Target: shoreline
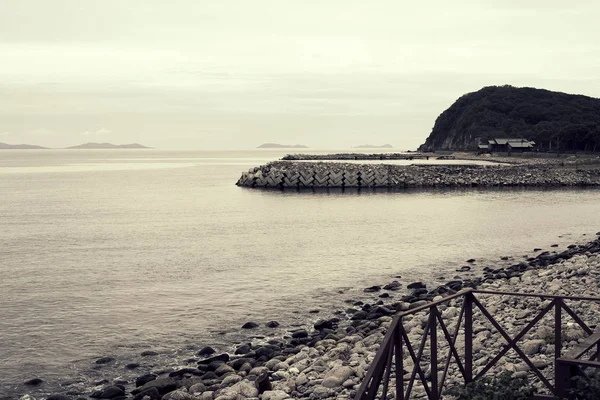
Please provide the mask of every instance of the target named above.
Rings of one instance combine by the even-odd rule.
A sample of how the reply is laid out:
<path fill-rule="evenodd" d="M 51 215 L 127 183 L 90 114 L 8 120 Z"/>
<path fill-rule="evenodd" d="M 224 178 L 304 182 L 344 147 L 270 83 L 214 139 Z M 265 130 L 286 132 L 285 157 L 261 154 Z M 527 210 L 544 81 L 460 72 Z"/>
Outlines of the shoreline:
<path fill-rule="evenodd" d="M 508 267 L 494 268 L 484 267 L 482 275 L 469 277 L 470 271 L 457 271 L 455 278 L 462 275 L 465 279 L 453 279 L 444 284 L 429 290 L 423 288 L 414 281 L 412 293 L 394 299 L 393 294 L 404 292 L 407 284 L 399 278 L 399 283 L 386 282 L 366 288 L 360 298 L 346 300 L 348 306 L 344 314 L 322 320 L 308 329 L 299 327 L 288 336 L 269 340 L 258 339 L 234 345 L 238 349 L 229 353 L 211 353 L 210 349 L 200 349 L 201 355 L 189 360 L 188 365 L 155 372 L 154 376 L 138 376 L 138 384 L 147 379 L 153 379 L 141 385 L 144 390 L 134 389 L 134 382 L 120 379 L 102 381 L 92 387 L 73 387 L 65 392 L 67 397 L 49 397 L 56 400 L 86 398 L 90 395 L 102 396 L 106 392 L 130 394 L 128 398 L 136 398 L 137 394 L 145 390 L 154 398 L 158 399 L 171 392 L 178 393 L 167 397 L 173 399 L 215 399 L 221 397 L 226 400 L 241 394 L 248 398 L 256 397 L 254 381 L 263 373 L 270 375 L 271 385 L 276 392 L 267 394 L 263 399 L 283 399 L 289 397 L 308 397 L 316 399 L 345 396 L 349 399 L 360 384 L 360 379 L 365 373 L 385 331 L 385 325 L 394 313 L 414 307 L 441 295 L 452 293 L 464 287 L 483 287 L 509 281 L 522 275 L 526 272 L 549 268 L 588 252 L 594 254 L 600 252 L 600 239 L 597 237 L 585 244 L 571 246 L 561 253 L 544 252 Z M 114 361 L 98 359 L 98 368 Z M 144 357 L 154 358 L 154 351 L 146 351 Z M 183 392 L 183 386 L 188 391 L 197 392 L 198 396 Z M 356 346 L 370 350 L 357 351 Z"/>

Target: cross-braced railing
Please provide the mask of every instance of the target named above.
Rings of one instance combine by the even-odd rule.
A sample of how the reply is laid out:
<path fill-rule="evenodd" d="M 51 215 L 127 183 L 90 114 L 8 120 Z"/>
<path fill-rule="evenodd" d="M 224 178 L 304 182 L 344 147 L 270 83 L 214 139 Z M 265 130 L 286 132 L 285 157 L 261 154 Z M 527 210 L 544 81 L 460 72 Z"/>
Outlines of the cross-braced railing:
<path fill-rule="evenodd" d="M 462 383 L 467 384 L 484 376 L 512 349 L 529 370 L 542 384 L 549 394 L 535 396 L 539 398 L 567 398 L 572 377 L 588 367 L 600 368 L 600 333 L 594 334 L 592 330 L 573 309 L 566 304 L 564 300 L 600 302 L 600 298 L 518 293 L 465 289 L 455 294 L 399 314 L 393 320 L 354 400 L 369 400 L 394 398 L 400 400 L 410 400 L 416 383 L 422 384 L 426 398 L 433 400 L 440 400 L 446 387 L 451 363 L 455 361 L 454 371 Z M 538 314 L 512 338 L 478 298 L 488 295 L 538 298 L 547 303 Z M 542 318 L 553 315 L 554 339 L 554 378 L 547 378 L 518 344 Z M 473 365 L 474 358 L 473 349 L 474 330 L 473 316 L 477 309 L 480 322 L 491 324 L 506 343 L 498 353 L 484 365 L 479 365 L 475 375 Z M 563 312 L 570 316 L 573 320 L 589 337 L 567 355 L 562 356 L 563 332 Z M 403 324 L 404 319 L 424 311 L 428 314 L 419 345 L 416 351 Z M 439 310 L 444 304 L 462 301 L 462 305 L 452 335 Z M 448 348 L 443 367 L 439 364 L 440 339 L 445 342 Z M 457 347 L 462 325 L 464 332 L 464 350 Z M 412 371 L 405 371 L 405 352 L 409 363 L 413 365 Z M 590 351 L 594 350 L 589 361 L 581 358 Z M 423 362 L 428 362 L 429 368 L 424 371 Z"/>

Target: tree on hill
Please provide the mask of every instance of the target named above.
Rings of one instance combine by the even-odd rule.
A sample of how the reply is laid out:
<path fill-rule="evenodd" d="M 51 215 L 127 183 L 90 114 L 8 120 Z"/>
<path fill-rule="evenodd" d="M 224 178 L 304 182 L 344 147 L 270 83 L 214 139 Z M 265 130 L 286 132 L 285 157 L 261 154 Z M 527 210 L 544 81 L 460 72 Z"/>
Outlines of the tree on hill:
<path fill-rule="evenodd" d="M 514 138 L 534 140 L 542 151 L 600 151 L 600 99 L 579 95 L 574 95 L 533 88 L 519 88 L 507 85 L 485 87 L 478 91 L 464 95 L 438 117 L 430 135 L 419 150 L 466 150 L 476 148 L 477 144 L 495 138 Z"/>

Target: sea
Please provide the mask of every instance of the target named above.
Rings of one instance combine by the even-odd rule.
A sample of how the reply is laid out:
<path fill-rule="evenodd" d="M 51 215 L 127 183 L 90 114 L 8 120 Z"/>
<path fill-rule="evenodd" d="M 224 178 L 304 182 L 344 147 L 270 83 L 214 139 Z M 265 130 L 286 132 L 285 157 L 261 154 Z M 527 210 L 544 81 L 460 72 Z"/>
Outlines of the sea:
<path fill-rule="evenodd" d="M 567 245 L 593 239 L 600 228 L 600 191 L 595 189 L 495 189 L 390 191 L 384 190 L 266 191 L 234 186 L 243 171 L 284 156 L 290 150 L 171 151 L 167 150 L 0 150 L 0 399 L 72 391 L 117 379 L 129 380 L 142 373 L 184 364 L 203 346 L 210 345 L 221 351 L 230 351 L 235 343 L 285 335 L 290 330 L 344 309 L 344 300 L 361 298 L 363 288 L 397 279 L 404 285 L 417 279 L 434 285 L 451 279 L 468 258 L 475 258 L 474 274 L 482 268 L 516 262 L 536 254 L 532 249 L 563 250 Z M 258 322 L 262 327 L 251 331 L 239 329 L 246 321 Z M 116 358 L 109 366 L 94 363 L 99 357 Z M 34 377 L 45 382 L 34 388 L 23 384 Z M 123 365 L 135 362 L 142 364 L 137 371 L 127 371 Z M 281 324 L 276 330 L 264 327 L 264 323 L 274 320 Z M 158 357 L 140 357 L 145 350 L 158 351 Z M 343 148 L 310 153 L 342 152 Z M 394 161 L 405 165 L 416 161 Z"/>

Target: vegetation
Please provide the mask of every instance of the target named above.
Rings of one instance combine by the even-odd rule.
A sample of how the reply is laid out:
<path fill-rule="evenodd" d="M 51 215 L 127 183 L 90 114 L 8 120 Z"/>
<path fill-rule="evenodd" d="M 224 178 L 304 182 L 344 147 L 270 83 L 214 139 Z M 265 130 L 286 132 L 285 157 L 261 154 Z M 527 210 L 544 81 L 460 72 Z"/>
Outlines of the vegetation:
<path fill-rule="evenodd" d="M 506 371 L 499 375 L 494 377 L 484 377 L 467 385 L 454 387 L 448 390 L 446 394 L 458 400 L 525 400 L 535 394 L 535 389 L 528 382 L 525 378 L 513 378 L 511 372 Z M 600 372 L 593 370 L 585 374 L 585 377 L 579 376 L 572 378 L 571 388 L 568 394 L 568 400 L 596 400 L 600 399 Z"/>
<path fill-rule="evenodd" d="M 494 138 L 519 138 L 536 141 L 538 151 L 552 151 L 569 152 L 580 151 L 593 152 L 600 151 L 600 99 L 579 95 L 574 95 L 533 88 L 518 88 L 506 85 L 486 87 L 478 91 L 464 95 L 438 117 L 430 135 L 419 150 L 462 150 L 473 149 L 481 142 Z"/>
<path fill-rule="evenodd" d="M 583 377 L 573 377 L 572 388 L 569 393 L 569 399 L 576 400 L 598 400 L 600 397 L 600 375 L 595 371 Z"/>
<path fill-rule="evenodd" d="M 533 395 L 534 389 L 528 383 L 526 379 L 522 378 L 513 378 L 511 372 L 506 371 L 497 376 L 481 378 L 466 385 L 452 388 L 445 394 L 452 396 L 458 400 L 524 400 Z"/>

